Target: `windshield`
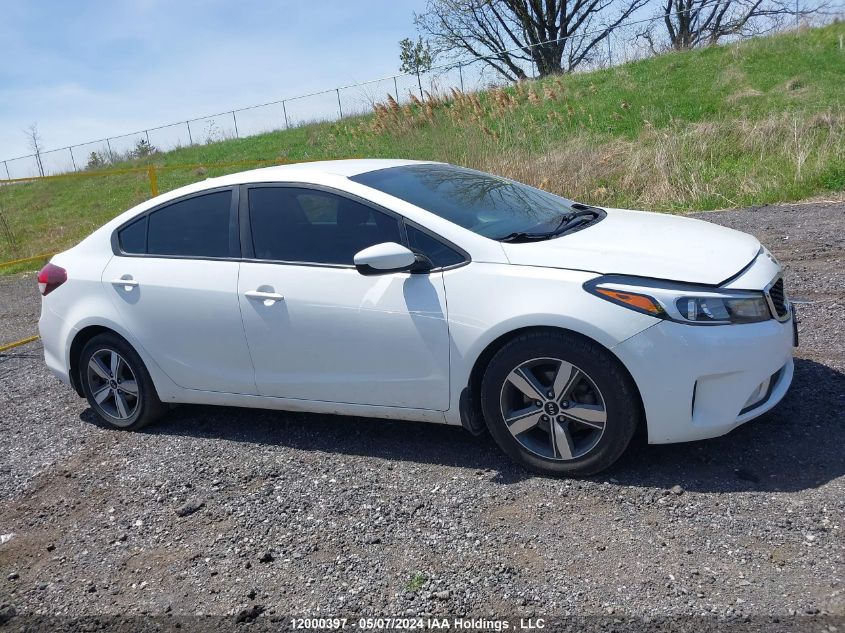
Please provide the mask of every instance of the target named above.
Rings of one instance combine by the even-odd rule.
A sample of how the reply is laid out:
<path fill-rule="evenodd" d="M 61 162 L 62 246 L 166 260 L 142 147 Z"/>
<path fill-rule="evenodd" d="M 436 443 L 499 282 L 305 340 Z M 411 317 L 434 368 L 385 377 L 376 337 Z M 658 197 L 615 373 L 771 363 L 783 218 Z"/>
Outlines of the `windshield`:
<path fill-rule="evenodd" d="M 563 198 L 529 186 L 493 175 L 465 168 L 442 164 L 414 164 L 373 171 L 353 176 L 352 180 L 406 201 L 485 237 L 501 240 L 519 234 L 536 234 L 553 232 L 583 206 Z"/>

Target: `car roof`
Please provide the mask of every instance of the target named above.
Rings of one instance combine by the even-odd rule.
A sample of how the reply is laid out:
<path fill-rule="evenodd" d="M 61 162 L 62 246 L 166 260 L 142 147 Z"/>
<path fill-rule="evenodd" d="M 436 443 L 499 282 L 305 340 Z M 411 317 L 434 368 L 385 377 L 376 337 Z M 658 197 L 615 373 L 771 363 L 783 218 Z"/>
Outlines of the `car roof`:
<path fill-rule="evenodd" d="M 149 209 L 187 195 L 195 194 L 219 187 L 225 187 L 243 184 L 269 182 L 301 182 L 313 184 L 329 184 L 332 179 L 347 178 L 364 173 L 400 166 L 418 164 L 431 164 L 433 161 L 419 161 L 399 159 L 346 159 L 292 163 L 244 171 L 213 178 L 209 178 L 167 192 L 146 201 L 121 214 L 102 227 L 108 231 L 132 217 Z"/>
<path fill-rule="evenodd" d="M 431 162 L 399 159 L 345 159 L 341 160 L 333 160 L 292 163 L 250 170 L 204 180 L 205 188 L 212 186 L 223 186 L 235 184 L 245 184 L 253 182 L 265 182 L 297 180 L 309 180 L 314 177 L 329 175 L 345 177 L 351 177 L 368 172 L 400 166 L 416 164 L 423 164 Z"/>
<path fill-rule="evenodd" d="M 244 184 L 267 182 L 305 182 L 321 185 L 326 178 L 347 178 L 373 171 L 412 164 L 431 164 L 433 161 L 421 161 L 398 159 L 343 159 L 292 163 L 238 172 L 218 177 L 208 178 L 170 191 L 137 206 L 134 210 L 139 211 L 177 198 L 215 188 Z"/>
<path fill-rule="evenodd" d="M 403 166 L 433 164 L 445 165 L 439 161 L 421 161 L 398 159 L 347 159 L 294 163 L 245 171 L 207 179 L 167 192 L 143 202 L 115 217 L 82 241 L 77 247 L 87 248 L 89 244 L 97 244 L 108 250 L 115 230 L 145 212 L 185 196 L 198 194 L 215 189 L 253 183 L 304 183 L 346 189 L 344 181 L 349 182 L 350 188 L 363 186 L 345 179 L 364 173 Z M 410 211 L 430 217 L 433 229 L 441 228 L 445 237 L 450 240 L 450 233 L 456 231 L 464 233 L 463 238 L 465 242 L 474 244 L 479 253 L 485 253 L 489 261 L 505 262 L 501 244 L 468 231 L 413 205 L 394 198 L 393 200 L 400 209 L 404 206 L 411 207 Z M 389 194 L 373 191 L 374 195 L 390 198 Z M 417 216 L 412 213 L 409 217 L 413 220 Z"/>

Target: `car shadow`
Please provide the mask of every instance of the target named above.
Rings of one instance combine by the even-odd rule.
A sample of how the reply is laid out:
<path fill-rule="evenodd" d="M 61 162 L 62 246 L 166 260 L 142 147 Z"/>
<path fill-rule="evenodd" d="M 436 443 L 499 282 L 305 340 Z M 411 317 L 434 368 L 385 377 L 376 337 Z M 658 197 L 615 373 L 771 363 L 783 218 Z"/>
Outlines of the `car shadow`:
<path fill-rule="evenodd" d="M 686 489 L 708 492 L 732 492 L 750 490 L 787 492 L 819 487 L 845 474 L 845 374 L 815 361 L 796 358 L 793 382 L 785 398 L 773 410 L 721 437 L 697 442 L 669 445 L 648 445 L 639 437 L 614 467 L 604 474 L 625 485 L 652 487 L 665 487 L 679 484 Z"/>
<path fill-rule="evenodd" d="M 623 485 L 659 489 L 680 485 L 686 490 L 706 492 L 773 491 L 787 492 L 817 487 L 845 474 L 845 374 L 811 360 L 796 359 L 793 385 L 785 398 L 774 410 L 720 438 L 674 445 L 648 445 L 643 434 L 638 435 L 621 459 L 610 469 L 590 479 Z M 505 485 L 536 476 L 511 463 L 488 436 L 475 437 L 455 426 L 354 417 L 222 407 L 183 405 L 173 410 L 162 422 L 141 431 L 149 434 L 189 436 L 275 446 L 333 454 L 354 455 L 445 466 L 491 472 L 491 480 Z M 90 409 L 81 414 L 84 420 L 97 424 L 97 418 Z"/>

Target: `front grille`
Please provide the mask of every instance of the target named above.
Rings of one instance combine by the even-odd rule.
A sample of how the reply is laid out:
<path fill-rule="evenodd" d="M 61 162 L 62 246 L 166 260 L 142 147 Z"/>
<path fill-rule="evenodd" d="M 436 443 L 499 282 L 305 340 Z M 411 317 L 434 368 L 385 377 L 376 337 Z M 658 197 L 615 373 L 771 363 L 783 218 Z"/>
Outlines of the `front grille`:
<path fill-rule="evenodd" d="M 772 307 L 776 314 L 777 318 L 782 319 L 788 315 L 788 307 L 785 295 L 784 288 L 783 279 L 781 277 L 769 288 L 768 293 Z"/>

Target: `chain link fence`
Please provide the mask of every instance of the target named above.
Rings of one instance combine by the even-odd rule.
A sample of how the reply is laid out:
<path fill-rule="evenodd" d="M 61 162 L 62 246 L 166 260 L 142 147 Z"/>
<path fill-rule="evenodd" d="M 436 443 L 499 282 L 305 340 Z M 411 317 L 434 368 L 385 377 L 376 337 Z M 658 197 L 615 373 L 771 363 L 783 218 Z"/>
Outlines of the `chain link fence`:
<path fill-rule="evenodd" d="M 288 129 L 318 122 L 328 122 L 369 113 L 374 103 L 384 101 L 389 94 L 401 105 L 415 97 L 424 100 L 426 94 L 448 94 L 451 89 L 473 92 L 508 83 L 480 58 L 438 66 L 425 73 L 396 75 L 177 122 L 31 155 L 0 161 L 0 181 L 20 179 L 78 171 L 118 163 L 138 156 L 138 151 L 163 151 Z M 617 26 L 575 70 L 580 73 L 623 64 L 653 55 L 652 45 L 639 35 L 651 24 L 664 20 L 661 16 L 627 21 Z M 795 13 L 806 23 L 813 22 L 812 13 L 796 5 Z M 536 70 L 531 63 L 522 62 L 526 77 L 536 77 Z M 667 42 L 657 40 L 657 47 L 665 47 Z M 832 13 L 827 12 L 823 21 L 830 21 Z M 571 37 L 584 37 L 588 32 Z M 724 0 L 714 0 L 713 5 Z"/>

